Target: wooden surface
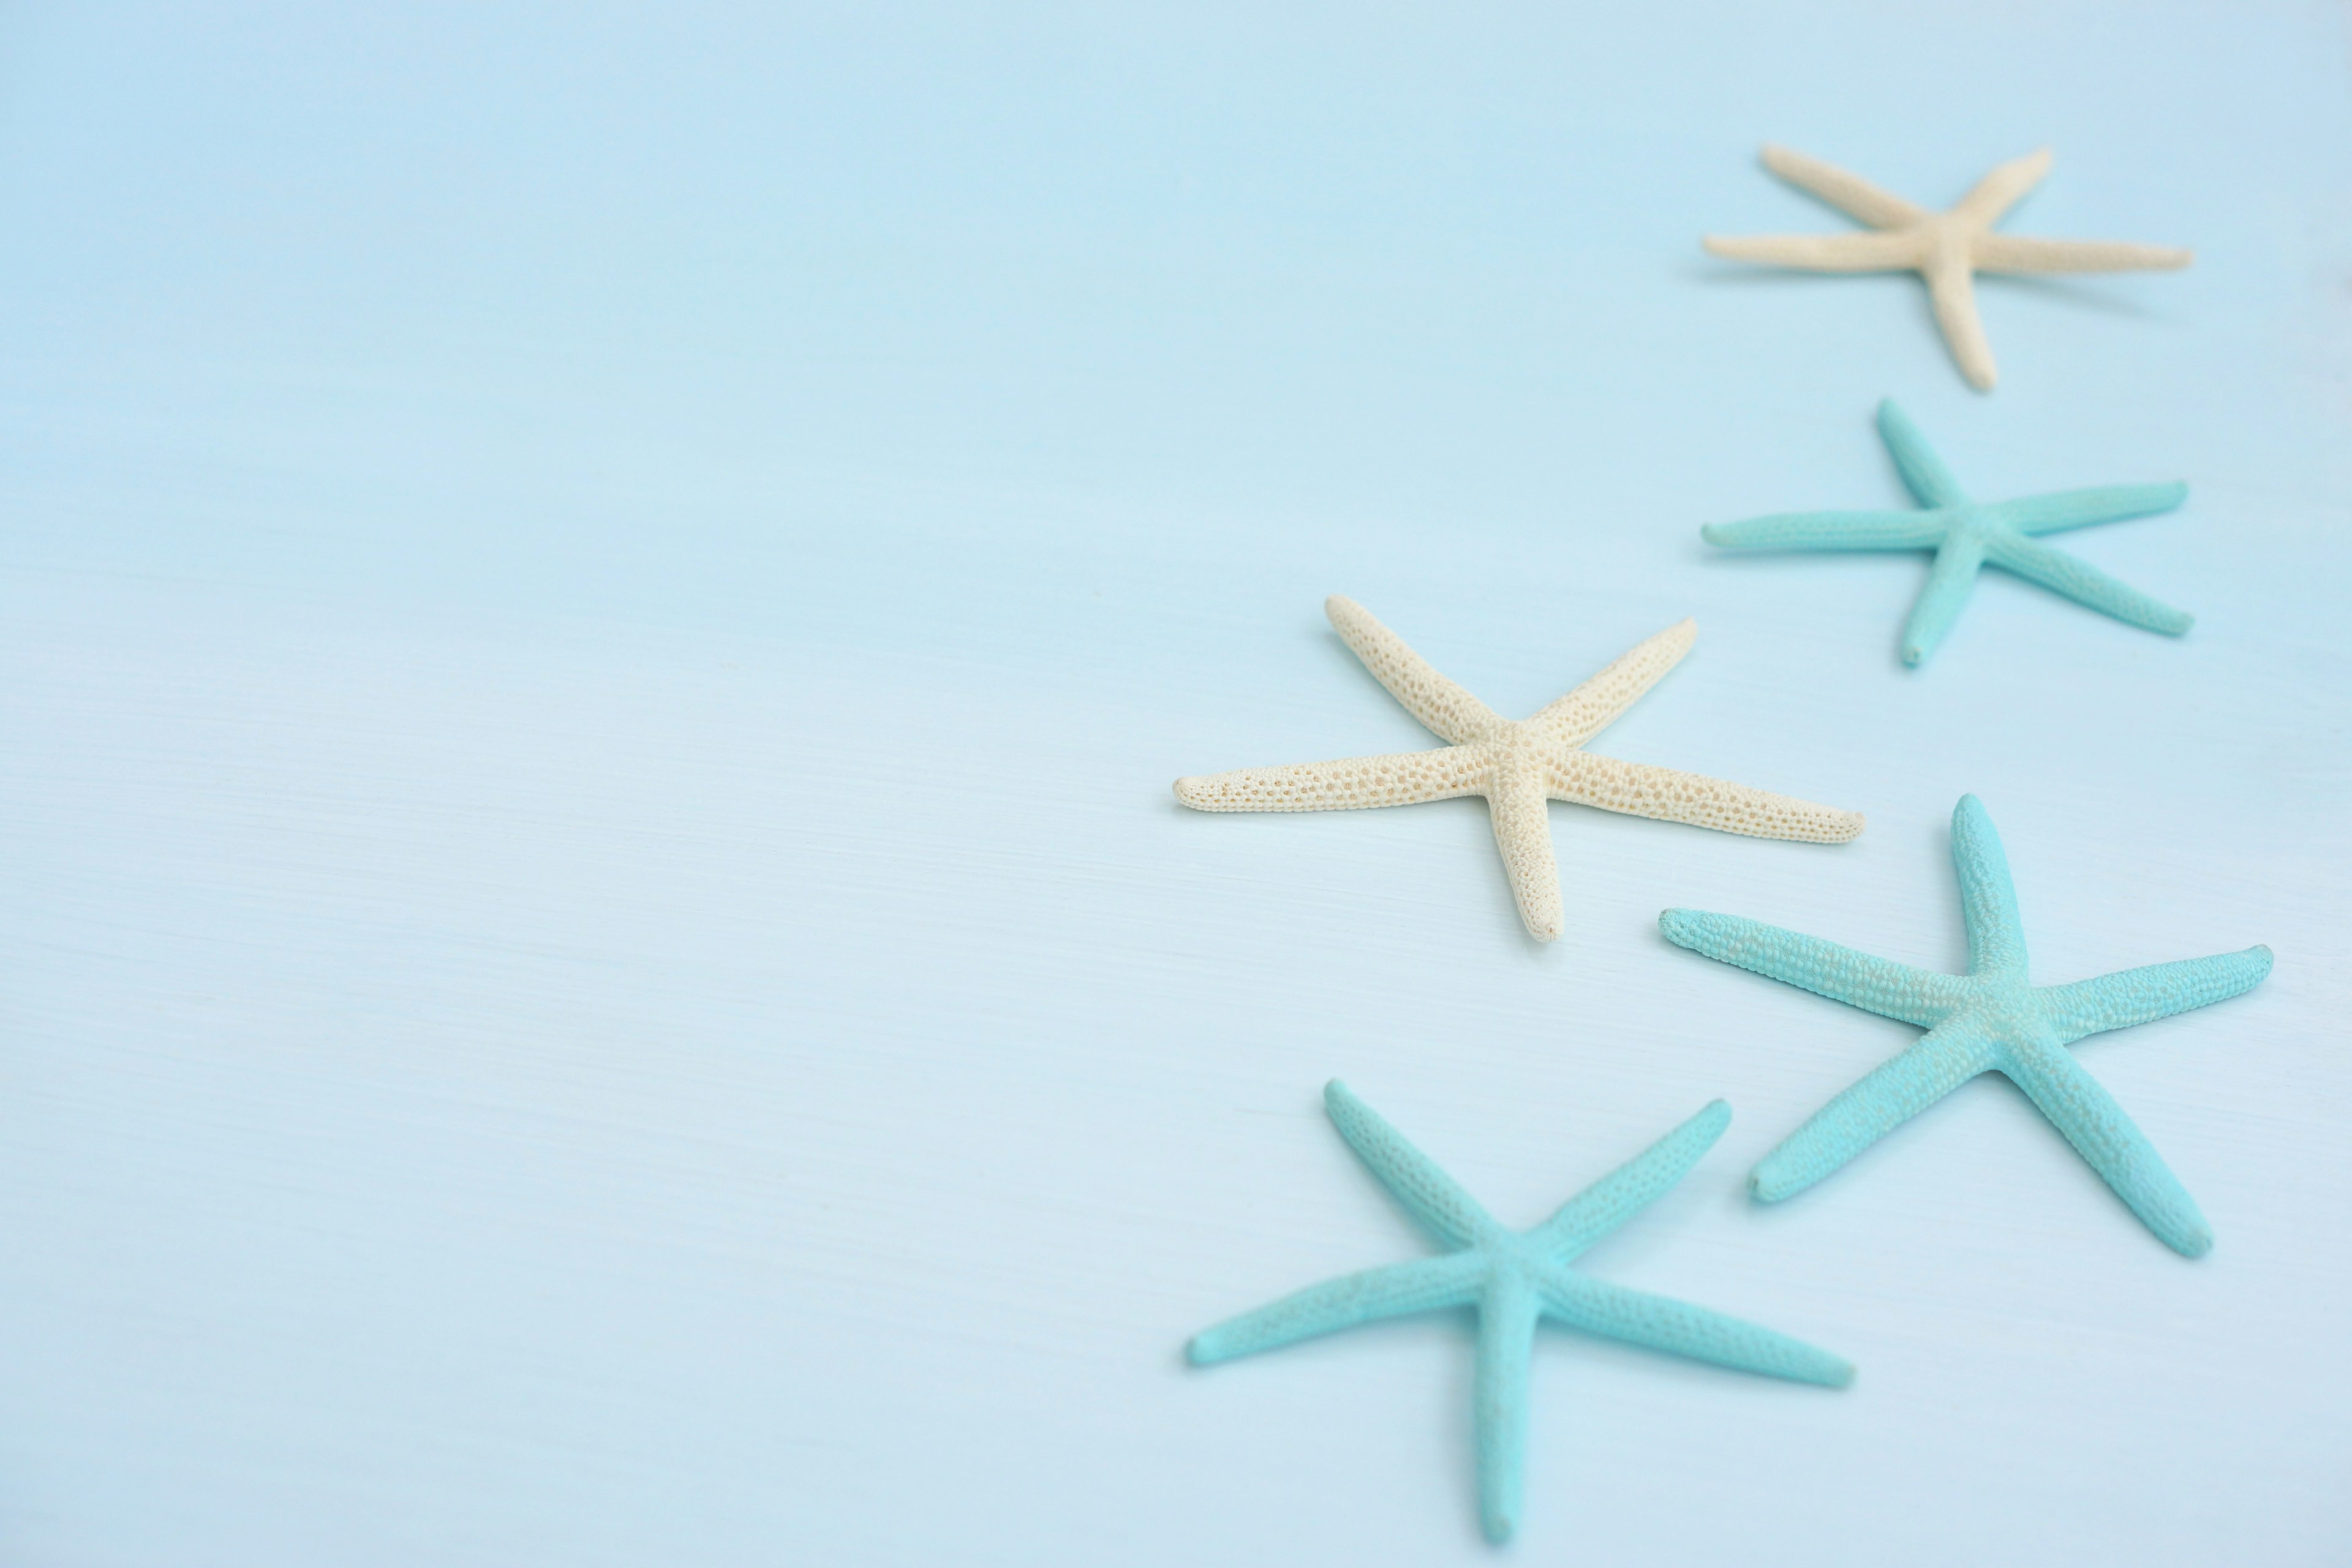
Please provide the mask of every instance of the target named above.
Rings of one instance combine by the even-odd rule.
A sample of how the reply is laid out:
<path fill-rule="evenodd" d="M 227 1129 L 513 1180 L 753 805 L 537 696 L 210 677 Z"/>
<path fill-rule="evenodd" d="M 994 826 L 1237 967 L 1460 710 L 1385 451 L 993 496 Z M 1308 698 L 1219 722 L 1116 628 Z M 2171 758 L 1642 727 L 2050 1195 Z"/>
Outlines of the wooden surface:
<path fill-rule="evenodd" d="M 6 24 L 0 572 L 0 1560 L 12 1564 L 1477 1563 L 1464 1321 L 1401 1322 L 1201 1373 L 1179 1359 L 1190 1331 L 1300 1285 L 1425 1247 L 1322 1120 L 1318 1089 L 1338 1074 L 1514 1224 L 1527 1224 L 1717 1095 L 1737 1119 L 1687 1183 L 1587 1258 L 1595 1273 L 1748 1316 L 1853 1358 L 1850 1392 L 1784 1386 L 1549 1332 L 1539 1346 L 1523 1560 L 1538 1563 L 2329 1563 L 2351 1534 L 2350 1008 L 2352 131 L 2342 15 L 2326 7 L 1836 7 L 1633 15 L 949 13 L 34 8 Z M 1964 960 L 1945 823 L 1972 790 L 2006 836 L 2039 980 L 2270 942 L 2277 973 L 2248 997 L 2080 1047 L 2202 1204 L 2220 1240 L 2194 1265 L 2156 1244 L 2006 1083 L 1976 1082 L 1810 1195 L 1766 1210 L 1740 1184 L 1757 1156 L 1913 1032 L 1669 948 L 1654 920 L 1670 903 L 1739 912 L 1929 965 Z M 1853 845 L 1769 844 L 1554 805 L 1569 929 L 1551 948 L 1522 935 L 1476 801 L 1339 816 L 1201 816 L 1169 797 L 1178 774 L 1426 744 L 1319 620 L 1328 592 L 1353 595 L 1486 702 L 1525 714 L 1685 614 L 1698 647 L 1594 748 L 1866 811 Z M 1696 526 L 1772 510 L 1901 503 L 1869 416 L 1895 395 L 1980 494 L 2187 477 L 2187 508 L 2061 542 L 2201 619 L 2180 642 L 2126 628 L 1994 573 L 1927 670 L 1895 661 L 1915 557 L 1721 558 Z M 2198 247 L 2186 275 L 1982 285 L 2002 389 L 1971 395 L 1944 358 L 1916 280 L 1748 275 L 1697 255 L 1697 234 L 1843 226 L 1755 166 L 1769 137 L 1940 205 L 1998 158 L 2057 147 L 2022 229 Z"/>

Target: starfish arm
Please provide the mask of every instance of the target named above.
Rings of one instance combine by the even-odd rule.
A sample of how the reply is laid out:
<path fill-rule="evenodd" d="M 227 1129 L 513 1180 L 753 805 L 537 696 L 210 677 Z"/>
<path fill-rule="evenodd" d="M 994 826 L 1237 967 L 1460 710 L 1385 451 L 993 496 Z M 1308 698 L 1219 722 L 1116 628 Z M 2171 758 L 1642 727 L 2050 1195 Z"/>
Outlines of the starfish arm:
<path fill-rule="evenodd" d="M 1919 237 L 1905 232 L 1873 232 L 1817 236 L 1802 235 L 1727 237 L 1708 235 L 1702 237 L 1702 247 L 1707 253 L 1726 258 L 1798 269 L 1838 273 L 1906 270 L 1919 266 L 1927 254 Z"/>
<path fill-rule="evenodd" d="M 1343 1137 L 1372 1173 L 1415 1221 L 1449 1246 L 1467 1247 L 1507 1234 L 1459 1184 L 1336 1079 L 1325 1086 L 1326 1110 Z"/>
<path fill-rule="evenodd" d="M 1912 420 L 1892 399 L 1884 399 L 1876 411 L 1876 427 L 1905 486 L 1922 508 L 1947 509 L 1968 505 L 1969 498 L 1953 474 Z"/>
<path fill-rule="evenodd" d="M 2197 1205 L 2149 1142 L 2102 1085 L 2063 1047 L 2054 1044 L 2011 1045 L 1999 1066 L 2157 1237 L 2182 1255 L 2196 1258 L 2210 1249 L 2213 1234 Z"/>
<path fill-rule="evenodd" d="M 2091 488 L 2017 499 L 1991 508 L 2001 521 L 2023 535 L 2039 535 L 2166 512 L 2180 507 L 2189 493 L 2187 484 L 2178 481 Z"/>
<path fill-rule="evenodd" d="M 1948 523 L 1937 510 L 1907 511 L 1832 511 L 1775 514 L 1727 523 L 1704 524 L 1700 535 L 1707 542 L 1731 549 L 1823 551 L 1843 550 L 1892 551 L 1935 548 L 1948 531 Z"/>
<path fill-rule="evenodd" d="M 1549 703 L 1528 721 L 1541 728 L 1548 739 L 1568 746 L 1579 746 L 1611 723 L 1682 660 L 1696 640 L 1696 622 L 1687 618 L 1642 642 L 1570 692 Z"/>
<path fill-rule="evenodd" d="M 1906 965 L 1820 939 L 1738 916 L 1671 908 L 1660 914 L 1661 931 L 1670 942 L 1701 954 L 1869 1012 L 1929 1029 L 1947 1021 L 1965 1001 L 1965 984 L 1959 978 Z"/>
<path fill-rule="evenodd" d="M 1202 1331 L 1187 1344 L 1186 1356 L 1195 1365 L 1208 1365 L 1281 1347 L 1378 1320 L 1463 1305 L 1478 1298 L 1488 1265 L 1475 1252 L 1459 1252 L 1364 1271 L 1321 1282 Z"/>
<path fill-rule="evenodd" d="M 1498 1543 L 1508 1540 L 1515 1531 L 1522 1501 L 1530 1398 L 1530 1377 L 1534 1331 L 1541 1308 L 1533 1287 L 1514 1273 L 1496 1274 L 1480 1304 L 1478 1342 L 1474 1378 L 1474 1406 L 1481 1523 L 1487 1540 Z"/>
<path fill-rule="evenodd" d="M 1987 226 L 1998 221 L 2047 175 L 2053 162 L 2052 153 L 2046 148 L 1995 166 L 1951 211 L 1951 215 Z"/>
<path fill-rule="evenodd" d="M 2132 1026 L 2211 1005 L 2247 992 L 2267 976 L 2273 963 L 2271 949 L 2258 945 L 2243 952 L 2144 966 L 2068 984 L 2045 988 L 2039 993 L 2049 1022 L 2065 1041 Z"/>
<path fill-rule="evenodd" d="M 1830 843 L 1849 841 L 1864 828 L 1864 816 L 1698 774 L 1601 756 L 1579 750 L 1552 759 L 1548 787 L 1554 798 L 1629 815 L 1682 823 L 1749 837 Z"/>
<path fill-rule="evenodd" d="M 1843 1358 L 1750 1322 L 1687 1303 L 1589 1279 L 1564 1268 L 1554 1268 L 1543 1274 L 1542 1303 L 1547 1312 L 1573 1328 L 1592 1334 L 1716 1364 L 1769 1376 L 1831 1386 L 1843 1386 L 1851 1382 L 1854 1368 Z"/>
<path fill-rule="evenodd" d="M 2063 552 L 2021 535 L 1992 536 L 1987 552 L 1992 561 L 2009 571 L 2127 624 L 2172 636 L 2183 635 L 2195 623 L 2193 615 L 2147 595 Z"/>
<path fill-rule="evenodd" d="M 1899 650 L 1903 663 L 1913 668 L 1922 664 L 1943 642 L 1969 600 L 1984 557 L 1983 545 L 1975 534 L 1950 535 L 1937 550 L 1927 578 L 1903 629 Z"/>
<path fill-rule="evenodd" d="M 1173 788 L 1179 802 L 1193 809 L 1210 812 L 1277 811 L 1289 812 L 1354 809 L 1405 805 L 1477 794 L 1486 789 L 1492 768 L 1482 747 L 1452 746 L 1430 751 L 1239 770 L 1178 779 Z"/>
<path fill-rule="evenodd" d="M 1748 1177 L 1750 1191 L 1759 1202 L 1778 1202 L 1809 1187 L 1834 1173 L 1902 1123 L 1937 1101 L 1962 1083 L 1994 1065 L 1994 1049 L 1988 1037 L 1974 1025 L 1957 1021 L 1933 1030 L 1835 1097 L 1760 1161 Z"/>
<path fill-rule="evenodd" d="M 1971 975 L 1998 974 L 2024 978 L 2028 962 L 2012 877 L 1999 834 L 1980 801 L 1972 795 L 1964 795 L 1956 805 L 1951 826 L 1951 844 L 1969 952 Z"/>
<path fill-rule="evenodd" d="M 1732 1117 L 1727 1103 L 1717 1099 L 1635 1158 L 1570 1198 L 1548 1220 L 1529 1234 L 1532 1241 L 1556 1260 L 1564 1264 L 1622 1225 L 1678 1183 L 1717 1141 Z"/>
<path fill-rule="evenodd" d="M 1488 795 L 1493 832 L 1517 908 L 1528 931 L 1538 941 L 1556 942 L 1564 931 L 1564 912 L 1554 847 L 1549 836 L 1547 795 L 1539 779 L 1503 784 Z"/>
<path fill-rule="evenodd" d="M 2117 242 L 2077 241 L 1989 233 L 1979 237 L 1974 247 L 1974 264 L 1980 270 L 2007 273 L 2071 273 L 2183 268 L 2192 264 L 2194 254 L 2190 249 Z"/>
<path fill-rule="evenodd" d="M 1484 739 L 1504 725 L 1503 718 L 1455 683 L 1442 675 L 1397 636 L 1355 602 L 1335 594 L 1326 601 L 1326 614 L 1332 626 L 1367 668 L 1413 717 L 1447 742 L 1458 745 Z"/>
<path fill-rule="evenodd" d="M 1969 384 L 1980 391 L 1989 391 L 1997 384 L 1997 366 L 1976 305 L 1969 260 L 1966 255 L 1944 255 L 1932 259 L 1923 269 L 1928 286 L 1934 315 L 1954 359 Z"/>
<path fill-rule="evenodd" d="M 1772 173 L 1874 228 L 1889 228 L 1917 223 L 1928 216 L 1926 210 L 1847 171 L 1789 148 L 1768 142 L 1762 150 L 1762 161 Z"/>

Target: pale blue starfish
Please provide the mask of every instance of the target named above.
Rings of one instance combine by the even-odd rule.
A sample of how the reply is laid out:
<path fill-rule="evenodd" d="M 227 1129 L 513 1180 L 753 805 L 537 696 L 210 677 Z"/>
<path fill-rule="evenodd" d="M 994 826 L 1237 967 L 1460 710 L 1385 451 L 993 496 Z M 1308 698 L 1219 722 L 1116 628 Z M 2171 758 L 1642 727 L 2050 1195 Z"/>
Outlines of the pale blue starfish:
<path fill-rule="evenodd" d="M 2208 1005 L 2250 990 L 2271 971 L 2272 952 L 2260 945 L 2234 953 L 2156 964 L 2057 986 L 2032 986 L 2013 884 L 1997 832 L 1976 796 L 1963 795 L 1953 816 L 1952 846 L 1969 948 L 1969 973 L 1960 977 L 1923 970 L 1739 917 L 1675 908 L 1660 915 L 1668 940 L 1712 958 L 1929 1031 L 1910 1047 L 1843 1091 L 1757 1164 L 1749 1188 L 1760 1201 L 1779 1201 L 1822 1181 L 1898 1126 L 1980 1073 L 1997 1070 L 2016 1084 L 2135 1213 L 2168 1246 L 2193 1258 L 2210 1248 L 2212 1232 L 2191 1198 L 2128 1116 L 2066 1048 L 2073 1041 Z"/>
<path fill-rule="evenodd" d="M 1478 1337 L 1474 1385 L 1481 1520 L 1489 1540 L 1506 1541 L 1515 1529 L 1522 1493 L 1533 1334 L 1546 1316 L 1589 1333 L 1772 1376 L 1836 1386 L 1851 1382 L 1853 1368 L 1843 1359 L 1769 1330 L 1697 1307 L 1591 1279 L 1568 1268 L 1569 1262 L 1671 1188 L 1716 1142 L 1729 1121 L 1729 1107 L 1717 1100 L 1643 1153 L 1569 1201 L 1549 1220 L 1526 1232 L 1508 1231 L 1431 1160 L 1334 1079 L 1326 1088 L 1326 1109 L 1343 1137 L 1403 1209 L 1453 1252 L 1330 1279 L 1203 1331 L 1186 1347 L 1194 1364 L 1214 1363 L 1381 1319 L 1470 1304 L 1477 1308 Z"/>
<path fill-rule="evenodd" d="M 1905 484 L 1925 511 L 1791 512 L 1702 527 L 1704 540 L 1727 548 L 1762 550 L 1935 551 L 1930 574 L 1905 627 L 1899 652 L 1905 664 L 1917 667 L 1938 647 L 1956 621 L 1983 564 L 1990 563 L 2128 624 L 2169 635 L 2182 635 L 2193 625 L 2193 616 L 2152 598 L 2037 539 L 2038 535 L 2168 511 L 2183 503 L 2188 486 L 2176 482 L 2098 487 L 1989 503 L 1972 502 L 1914 425 L 1890 399 L 1880 404 L 1876 425 Z"/>

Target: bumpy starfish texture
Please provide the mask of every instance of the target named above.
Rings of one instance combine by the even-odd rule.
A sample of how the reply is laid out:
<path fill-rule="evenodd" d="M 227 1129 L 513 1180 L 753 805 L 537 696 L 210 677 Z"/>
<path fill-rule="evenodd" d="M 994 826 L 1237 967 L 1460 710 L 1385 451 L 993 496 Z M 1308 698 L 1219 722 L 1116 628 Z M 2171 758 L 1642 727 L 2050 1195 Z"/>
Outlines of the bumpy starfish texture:
<path fill-rule="evenodd" d="M 1824 236 L 1704 237 L 1703 247 L 1719 257 L 1809 270 L 1836 272 L 1916 270 L 1927 282 L 1937 323 L 1966 379 L 1979 390 L 1990 390 L 1997 379 L 1996 366 L 1975 305 L 1973 273 L 2072 273 L 2186 268 L 2194 258 L 2188 249 L 2123 243 L 2042 239 L 1995 232 L 1993 226 L 2049 172 L 2053 157 L 2046 149 L 1997 166 L 1949 211 L 1933 214 L 1841 169 L 1785 148 L 1767 144 L 1761 157 L 1770 171 L 1869 226 L 1872 232 Z"/>
<path fill-rule="evenodd" d="M 1997 832 L 1976 796 L 1964 795 L 1953 814 L 1952 846 L 1969 948 L 1969 973 L 1958 976 L 1923 970 L 1740 917 L 1678 909 L 1664 911 L 1660 925 L 1668 940 L 1699 953 L 1928 1031 L 1917 1042 L 1843 1091 L 1762 1160 L 1751 1173 L 1750 1189 L 1760 1201 L 1777 1202 L 1823 1180 L 1899 1125 L 1982 1072 L 1999 1072 L 2013 1081 L 2139 1218 L 2167 1245 L 2193 1258 L 2210 1249 L 2212 1232 L 2192 1199 L 2128 1116 L 2065 1048 L 2076 1040 L 2211 1005 L 2250 990 L 2271 971 L 2272 952 L 2259 945 L 2240 952 L 2156 964 L 2053 987 L 2031 985 L 2013 884 Z"/>
<path fill-rule="evenodd" d="M 1906 665 L 1919 666 L 1945 638 L 1965 605 L 1981 565 L 1992 563 L 2132 626 L 2179 637 L 2190 627 L 2195 616 L 2147 595 L 2038 539 L 2040 535 L 2171 510 L 2186 500 L 2186 483 L 2163 482 L 2091 488 L 1988 503 L 1972 502 L 1911 420 L 1889 399 L 1879 405 L 1877 426 L 1906 486 L 1924 510 L 1914 511 L 1838 511 L 1779 514 L 1702 527 L 1703 540 L 1732 549 L 1819 551 L 1934 551 L 1929 577 L 1904 628 L 1899 652 Z"/>
<path fill-rule="evenodd" d="M 1474 1390 L 1480 1513 L 1488 1539 L 1506 1541 L 1517 1523 L 1523 1488 L 1533 1337 L 1539 1319 L 1549 1318 L 1587 1333 L 1765 1375 L 1832 1386 L 1848 1384 L 1854 1369 L 1839 1357 L 1761 1327 L 1688 1304 L 1592 1279 L 1569 1268 L 1574 1258 L 1674 1186 L 1719 1138 L 1731 1115 L 1724 1101 L 1716 1100 L 1642 1154 L 1576 1195 L 1542 1225 L 1517 1233 L 1503 1226 L 1439 1166 L 1335 1079 L 1326 1087 L 1326 1108 L 1341 1135 L 1410 1216 L 1453 1251 L 1334 1279 L 1204 1331 L 1186 1347 L 1193 1364 L 1212 1364 L 1386 1318 L 1467 1305 L 1476 1308 L 1478 1330 Z"/>
<path fill-rule="evenodd" d="M 1557 941 L 1564 924 L 1556 859 L 1549 836 L 1547 802 L 1555 799 L 1754 837 L 1842 843 L 1863 830 L 1863 816 L 1703 776 L 1595 755 L 1581 749 L 1682 659 L 1696 636 L 1688 619 L 1646 640 L 1589 680 L 1523 721 L 1509 721 L 1439 673 L 1395 635 L 1353 601 L 1335 595 L 1325 605 L 1332 625 L 1370 671 L 1413 716 L 1449 744 L 1431 751 L 1234 771 L 1176 780 L 1176 798 L 1194 809 L 1220 812 L 1354 809 L 1478 795 L 1488 801 L 1494 831 L 1525 926 L 1538 941 Z"/>

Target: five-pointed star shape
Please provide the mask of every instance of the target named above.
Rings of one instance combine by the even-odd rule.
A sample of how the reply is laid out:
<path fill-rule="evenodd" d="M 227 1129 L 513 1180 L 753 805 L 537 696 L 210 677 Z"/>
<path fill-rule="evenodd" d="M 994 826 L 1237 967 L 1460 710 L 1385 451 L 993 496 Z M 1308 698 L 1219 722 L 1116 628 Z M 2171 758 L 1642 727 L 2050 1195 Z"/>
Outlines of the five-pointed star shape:
<path fill-rule="evenodd" d="M 1838 272 L 1917 270 L 1927 281 L 1938 326 L 1967 380 L 1979 390 L 1990 390 L 1997 378 L 1995 363 L 1978 315 L 1972 284 L 1973 272 L 2056 273 L 2181 268 L 2194 258 L 2190 250 L 2126 243 L 2042 239 L 1995 232 L 1992 226 L 2049 172 L 2053 156 L 2046 149 L 1999 165 L 1947 213 L 1930 213 L 1843 170 L 1785 148 L 1767 144 L 1761 157 L 1769 169 L 1871 226 L 1874 232 L 1824 236 L 1704 237 L 1703 247 L 1716 256 L 1810 270 Z"/>
<path fill-rule="evenodd" d="M 1438 672 L 1360 605 L 1335 595 L 1325 605 L 1329 622 L 1373 675 L 1415 718 L 1449 743 L 1432 751 L 1235 771 L 1179 779 L 1173 788 L 1181 803 L 1202 811 L 1305 811 L 1385 806 L 1472 795 L 1484 795 L 1521 916 L 1529 932 L 1542 942 L 1557 941 L 1564 924 L 1556 859 L 1549 832 L 1547 800 L 1554 799 L 1761 837 L 1843 843 L 1863 831 L 1863 816 L 1710 778 L 1592 754 L 1582 748 L 1685 657 L 1696 634 L 1688 619 L 1643 642 L 1589 680 L 1524 721 L 1509 721 Z"/>
<path fill-rule="evenodd" d="M 2186 483 L 2170 482 L 2098 487 L 1986 503 L 1972 502 L 1916 427 L 1890 399 L 1879 406 L 1876 425 L 1905 484 L 1925 510 L 1788 513 L 1702 527 L 1702 539 L 1722 547 L 1758 550 L 1933 550 L 1935 563 L 1904 631 L 1899 653 L 1906 665 L 1920 665 L 1949 632 L 1972 590 L 1979 567 L 1989 562 L 2128 624 L 2178 637 L 2190 628 L 2195 616 L 2147 596 L 2034 536 L 2171 510 L 2186 500 Z"/>
<path fill-rule="evenodd" d="M 2013 885 L 1998 834 L 1977 797 L 1963 795 L 1953 816 L 1952 845 L 1969 950 L 1969 973 L 1958 977 L 1916 968 L 1740 917 L 1676 909 L 1660 915 L 1667 940 L 1702 954 L 1928 1031 L 1918 1041 L 1839 1095 L 1757 1164 L 1750 1187 L 1761 1202 L 1780 1201 L 1825 1178 L 1894 1129 L 1979 1074 L 1995 1070 L 2012 1080 L 2147 1226 L 2169 1247 L 2192 1258 L 2210 1249 L 2212 1233 L 2196 1205 L 2132 1121 L 2065 1047 L 2076 1040 L 2210 1005 L 2248 991 L 2270 972 L 2273 953 L 2261 945 L 2239 952 L 2151 965 L 2058 986 L 2032 986 Z"/>
<path fill-rule="evenodd" d="M 1728 1106 L 1717 1100 L 1641 1154 L 1567 1202 L 1549 1220 L 1522 1233 L 1507 1229 L 1432 1160 L 1335 1079 L 1326 1087 L 1325 1106 L 1341 1135 L 1411 1217 L 1454 1251 L 1334 1279 L 1211 1328 L 1192 1339 L 1186 1352 L 1193 1364 L 1212 1364 L 1389 1317 L 1473 1305 L 1479 1319 L 1474 1397 L 1481 1522 L 1490 1541 L 1506 1541 L 1517 1526 L 1523 1487 L 1533 1335 L 1545 1317 L 1589 1333 L 1761 1374 L 1832 1386 L 1848 1384 L 1854 1369 L 1842 1358 L 1761 1327 L 1689 1304 L 1594 1280 L 1569 1268 L 1571 1260 L 1674 1186 L 1717 1141 L 1731 1118 Z"/>

